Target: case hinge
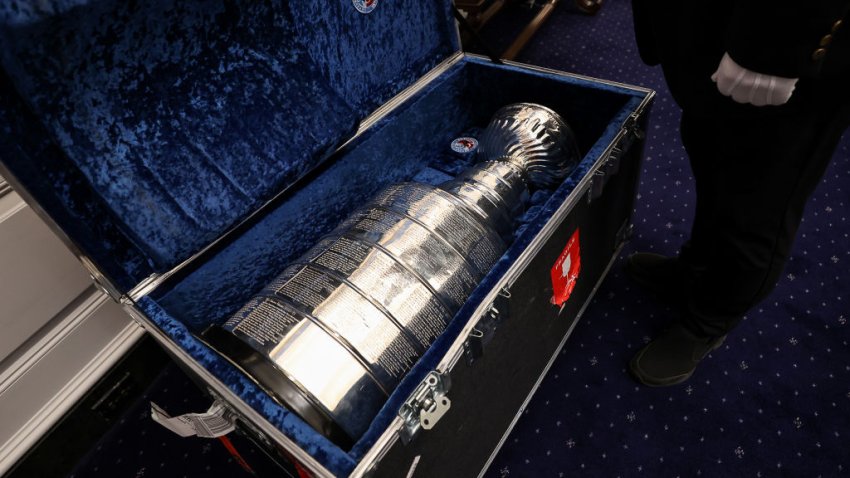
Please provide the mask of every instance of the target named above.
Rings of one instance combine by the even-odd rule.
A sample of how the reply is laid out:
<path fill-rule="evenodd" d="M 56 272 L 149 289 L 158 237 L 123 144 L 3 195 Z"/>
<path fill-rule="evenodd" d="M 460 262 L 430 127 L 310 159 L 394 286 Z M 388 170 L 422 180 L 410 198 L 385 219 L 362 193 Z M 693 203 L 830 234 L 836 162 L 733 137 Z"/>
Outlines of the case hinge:
<path fill-rule="evenodd" d="M 84 256 L 78 255 L 78 258 L 84 268 L 88 273 L 93 285 L 101 292 L 102 292 L 111 298 L 115 302 L 121 303 L 122 294 L 98 269 L 91 260 Z"/>
<path fill-rule="evenodd" d="M 468 335 L 463 345 L 465 357 L 468 365 L 472 365 L 476 360 L 483 355 L 484 348 L 493 338 L 498 327 L 504 319 L 509 316 L 511 294 L 507 288 L 502 288 L 483 316 Z"/>
<path fill-rule="evenodd" d="M 645 133 L 640 129 L 639 122 L 641 115 L 642 117 L 643 112 L 632 112 L 626 119 L 623 124 L 623 128 L 627 134 L 637 139 L 642 139 L 645 137 Z"/>
<path fill-rule="evenodd" d="M 100 280 L 93 274 L 89 272 L 89 277 L 96 289 L 100 292 L 108 296 L 114 300 L 117 301 L 115 298 Z"/>
<path fill-rule="evenodd" d="M 610 150 L 607 155 L 601 162 L 599 166 L 593 173 L 590 186 L 588 189 L 587 201 L 589 205 L 593 200 L 601 196 L 607 183 L 611 177 L 618 173 L 620 168 L 620 163 L 623 157 L 631 148 L 635 140 L 639 140 L 644 138 L 644 133 L 639 127 L 638 120 L 640 115 L 636 113 L 632 113 L 624 122 L 621 129 L 622 133 L 617 141 Z"/>
<path fill-rule="evenodd" d="M 448 375 L 432 371 L 426 377 L 418 386 L 398 412 L 403 421 L 403 425 L 399 433 L 403 443 L 409 444 L 422 429 L 431 430 L 449 409 L 451 405 L 451 401 L 446 395 L 450 387 L 450 380 Z"/>

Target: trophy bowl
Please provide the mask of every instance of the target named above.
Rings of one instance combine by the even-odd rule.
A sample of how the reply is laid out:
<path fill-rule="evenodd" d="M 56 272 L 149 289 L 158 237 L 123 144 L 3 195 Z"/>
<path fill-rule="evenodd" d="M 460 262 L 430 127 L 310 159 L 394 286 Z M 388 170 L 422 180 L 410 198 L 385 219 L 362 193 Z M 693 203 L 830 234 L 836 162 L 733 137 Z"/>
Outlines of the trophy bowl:
<path fill-rule="evenodd" d="M 480 142 L 480 154 L 487 160 L 502 160 L 517 165 L 518 169 L 525 173 L 529 184 L 537 188 L 552 188 L 557 186 L 575 167 L 580 159 L 579 153 L 573 132 L 566 122 L 557 113 L 546 107 L 531 103 L 517 103 L 503 107 L 496 112 L 482 135 Z"/>

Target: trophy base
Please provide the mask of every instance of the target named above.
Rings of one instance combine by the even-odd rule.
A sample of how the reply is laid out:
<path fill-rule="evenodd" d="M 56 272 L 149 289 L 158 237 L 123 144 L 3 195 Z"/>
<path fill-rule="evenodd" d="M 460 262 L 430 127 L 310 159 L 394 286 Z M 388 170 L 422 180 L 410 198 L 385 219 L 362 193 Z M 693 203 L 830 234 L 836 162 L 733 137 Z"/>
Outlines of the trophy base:
<path fill-rule="evenodd" d="M 315 400 L 306 393 L 274 365 L 272 361 L 229 332 L 217 326 L 212 326 L 204 331 L 201 337 L 205 343 L 238 367 L 257 383 L 277 402 L 295 414 L 335 444 L 346 450 L 353 446 L 354 441 Z"/>

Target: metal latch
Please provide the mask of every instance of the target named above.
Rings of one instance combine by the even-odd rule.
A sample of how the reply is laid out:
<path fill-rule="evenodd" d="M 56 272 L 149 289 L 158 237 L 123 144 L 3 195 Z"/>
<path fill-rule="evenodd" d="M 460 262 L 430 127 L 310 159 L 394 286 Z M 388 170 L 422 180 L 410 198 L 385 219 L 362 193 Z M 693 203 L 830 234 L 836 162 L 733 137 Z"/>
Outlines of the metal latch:
<path fill-rule="evenodd" d="M 633 113 L 625 120 L 621 129 L 622 133 L 617 141 L 613 146 L 598 168 L 593 172 L 587 194 L 587 201 L 589 205 L 593 200 L 601 196 L 609 179 L 619 172 L 620 164 L 623 157 L 631 148 L 635 140 L 639 140 L 644 138 L 645 134 L 639 127 L 638 120 L 640 116 L 638 113 Z"/>
<path fill-rule="evenodd" d="M 644 139 L 645 135 L 644 131 L 641 130 L 639 126 L 639 120 L 643 113 L 644 112 L 633 112 L 624 122 L 623 127 L 632 138 L 640 139 Z"/>
<path fill-rule="evenodd" d="M 502 288 L 493 302 L 482 317 L 469 334 L 463 345 L 465 357 L 468 365 L 472 365 L 476 359 L 483 355 L 484 347 L 492 340 L 498 327 L 504 319 L 509 316 L 511 294 L 507 288 Z"/>
<path fill-rule="evenodd" d="M 419 385 L 399 410 L 399 416 L 404 422 L 399 434 L 404 444 L 409 444 L 422 428 L 430 431 L 449 409 L 452 401 L 445 395 L 450 387 L 449 375 L 431 371 Z"/>

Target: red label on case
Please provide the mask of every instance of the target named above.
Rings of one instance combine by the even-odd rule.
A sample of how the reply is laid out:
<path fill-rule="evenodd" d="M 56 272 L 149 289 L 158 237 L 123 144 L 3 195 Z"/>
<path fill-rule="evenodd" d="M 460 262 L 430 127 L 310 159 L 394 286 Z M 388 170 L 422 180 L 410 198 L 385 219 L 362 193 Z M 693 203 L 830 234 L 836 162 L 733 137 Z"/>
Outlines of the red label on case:
<path fill-rule="evenodd" d="M 576 229 L 564 249 L 551 269 L 551 278 L 553 290 L 553 296 L 551 301 L 554 305 L 561 306 L 568 300 L 575 286 L 581 268 L 579 234 L 579 229 Z"/>

